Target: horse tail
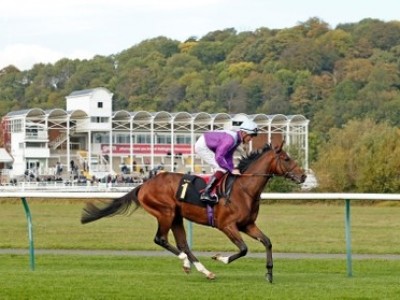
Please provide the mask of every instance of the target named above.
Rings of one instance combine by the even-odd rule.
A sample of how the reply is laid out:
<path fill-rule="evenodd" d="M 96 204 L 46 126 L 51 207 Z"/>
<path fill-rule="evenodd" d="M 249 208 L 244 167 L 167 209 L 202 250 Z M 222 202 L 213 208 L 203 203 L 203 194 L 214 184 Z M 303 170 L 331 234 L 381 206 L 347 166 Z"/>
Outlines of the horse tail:
<path fill-rule="evenodd" d="M 85 208 L 83 210 L 81 218 L 81 223 L 84 224 L 95 221 L 104 217 L 109 217 L 121 214 L 126 214 L 131 213 L 137 209 L 140 205 L 137 194 L 140 188 L 140 185 L 123 196 L 119 198 L 114 199 L 109 203 L 104 206 L 99 206 L 92 203 L 87 203 Z M 135 203 L 136 207 L 132 210 L 130 210 L 132 203 Z"/>

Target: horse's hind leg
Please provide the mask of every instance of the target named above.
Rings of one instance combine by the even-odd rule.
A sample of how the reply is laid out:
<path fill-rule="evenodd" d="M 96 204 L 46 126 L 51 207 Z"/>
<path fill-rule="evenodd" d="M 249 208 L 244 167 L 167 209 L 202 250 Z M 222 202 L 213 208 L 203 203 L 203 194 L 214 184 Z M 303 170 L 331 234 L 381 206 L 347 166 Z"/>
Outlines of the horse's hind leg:
<path fill-rule="evenodd" d="M 272 248 L 272 244 L 269 238 L 254 224 L 251 225 L 246 227 L 245 231 L 243 231 L 251 237 L 259 241 L 265 246 L 266 252 L 266 264 L 267 272 L 266 277 L 269 282 L 272 283 L 273 279 L 273 267 Z"/>
<path fill-rule="evenodd" d="M 204 266 L 191 251 L 188 245 L 186 237 L 186 232 L 183 223 L 182 217 L 176 217 L 174 221 L 172 226 L 172 230 L 178 249 L 182 251 L 178 256 L 179 258 L 183 260 L 183 269 L 187 274 L 190 270 L 190 263 L 193 263 L 197 270 L 205 275 L 209 279 L 215 279 L 215 274 L 207 270 Z"/>
<path fill-rule="evenodd" d="M 161 222 L 159 222 L 158 227 L 158 229 L 156 235 L 154 239 L 154 242 L 158 245 L 162 247 L 176 255 L 179 256 L 180 252 L 177 248 L 171 245 L 168 241 L 168 233 L 171 227 L 169 226 L 163 226 Z"/>
<path fill-rule="evenodd" d="M 180 259 L 183 261 L 185 271 L 190 270 L 190 262 L 192 262 L 198 271 L 204 273 L 208 279 L 214 279 L 215 275 L 206 269 L 198 260 L 192 253 L 189 248 L 186 241 L 186 234 L 183 225 L 183 221 L 181 217 L 177 217 L 174 221 L 172 225 L 167 221 L 162 221 L 159 219 L 158 229 L 154 241 L 155 243 L 176 255 Z M 179 249 L 175 247 L 168 242 L 168 233 L 171 227 Z"/>

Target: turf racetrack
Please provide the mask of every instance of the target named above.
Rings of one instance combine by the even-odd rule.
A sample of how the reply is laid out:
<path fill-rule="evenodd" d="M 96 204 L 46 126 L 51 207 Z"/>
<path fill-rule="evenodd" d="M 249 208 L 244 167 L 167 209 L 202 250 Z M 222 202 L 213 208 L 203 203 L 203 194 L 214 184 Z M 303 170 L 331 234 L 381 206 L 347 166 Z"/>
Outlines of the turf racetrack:
<path fill-rule="evenodd" d="M 204 264 L 218 276 L 212 282 L 193 269 L 191 274 L 187 275 L 181 269 L 181 262 L 175 257 L 80 256 L 68 255 L 38 255 L 37 260 L 37 269 L 31 272 L 27 266 L 28 255 L 10 255 L 2 254 L 0 267 L 1 299 L 397 299 L 400 292 L 400 260 L 359 260 L 355 265 L 353 278 L 348 278 L 345 274 L 345 262 L 339 259 L 275 259 L 274 284 L 269 284 L 264 277 L 264 260 L 257 258 L 244 258 L 228 266 L 205 257 L 201 257 Z"/>

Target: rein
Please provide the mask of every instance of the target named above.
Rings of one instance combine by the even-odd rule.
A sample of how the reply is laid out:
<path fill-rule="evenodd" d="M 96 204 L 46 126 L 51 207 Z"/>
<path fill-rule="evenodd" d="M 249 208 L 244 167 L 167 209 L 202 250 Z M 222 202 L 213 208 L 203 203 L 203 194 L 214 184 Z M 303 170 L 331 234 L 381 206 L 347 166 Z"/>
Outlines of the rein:
<path fill-rule="evenodd" d="M 245 176 L 249 177 L 254 176 L 272 177 L 275 175 L 271 173 L 244 173 L 246 174 L 241 174 L 237 176 Z"/>

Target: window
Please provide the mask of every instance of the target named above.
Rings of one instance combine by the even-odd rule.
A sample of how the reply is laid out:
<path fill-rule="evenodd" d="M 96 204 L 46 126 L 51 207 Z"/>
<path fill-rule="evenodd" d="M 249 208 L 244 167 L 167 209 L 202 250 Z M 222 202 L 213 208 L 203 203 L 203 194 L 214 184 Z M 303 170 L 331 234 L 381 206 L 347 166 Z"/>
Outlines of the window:
<path fill-rule="evenodd" d="M 103 108 L 103 102 L 98 102 L 97 105 L 98 108 Z"/>
<path fill-rule="evenodd" d="M 129 134 L 116 134 L 114 137 L 114 143 L 121 144 L 128 144 L 130 143 L 130 139 Z"/>
<path fill-rule="evenodd" d="M 109 142 L 109 135 L 105 133 L 94 133 L 92 137 L 92 143 L 103 144 L 101 143 L 108 144 Z"/>
<path fill-rule="evenodd" d="M 10 131 L 14 133 L 22 132 L 22 119 L 16 119 L 11 121 L 11 129 Z"/>
<path fill-rule="evenodd" d="M 108 123 L 109 119 L 108 117 L 91 117 L 91 122 L 94 123 Z"/>
<path fill-rule="evenodd" d="M 136 137 L 136 142 L 139 144 L 144 144 L 148 143 L 147 144 L 151 143 L 150 134 L 140 134 L 136 135 L 137 139 Z"/>
<path fill-rule="evenodd" d="M 26 143 L 25 147 L 28 148 L 47 148 L 46 145 L 46 143 L 30 142 L 26 142 Z"/>
<path fill-rule="evenodd" d="M 191 142 L 191 136 L 189 135 L 176 135 L 175 140 L 176 138 L 176 143 L 179 144 L 190 144 Z"/>
<path fill-rule="evenodd" d="M 156 134 L 156 138 L 155 143 L 160 144 L 171 144 L 171 136 L 169 135 Z"/>

